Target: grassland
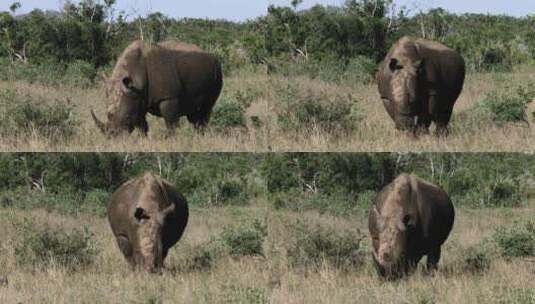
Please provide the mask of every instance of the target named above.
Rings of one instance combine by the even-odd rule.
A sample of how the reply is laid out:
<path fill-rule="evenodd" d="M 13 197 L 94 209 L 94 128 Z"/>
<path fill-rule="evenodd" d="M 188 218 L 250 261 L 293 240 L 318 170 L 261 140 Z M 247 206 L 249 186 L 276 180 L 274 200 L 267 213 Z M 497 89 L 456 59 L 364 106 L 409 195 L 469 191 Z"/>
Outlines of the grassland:
<path fill-rule="evenodd" d="M 219 129 L 210 126 L 205 133 L 196 132 L 184 118 L 176 134 L 169 136 L 161 118 L 149 117 L 150 132 L 147 138 L 136 132 L 132 135 L 109 140 L 98 131 L 90 117 L 89 110 L 93 107 L 101 117 L 105 118 L 105 99 L 101 85 L 86 89 L 65 86 L 51 87 L 20 81 L 0 81 L 0 92 L 10 88 L 19 96 L 30 96 L 34 103 L 42 104 L 53 103 L 62 107 L 72 108 L 71 116 L 76 122 L 72 127 L 73 134 L 69 136 L 63 134 L 43 135 L 39 128 L 31 125 L 22 130 L 15 127 L 4 131 L 0 141 L 0 151 L 192 151 L 196 152 L 219 151 L 265 152 L 270 151 L 314 151 L 318 152 L 363 151 L 373 152 L 384 151 L 419 151 L 522 152 L 533 152 L 535 148 L 535 128 L 532 122 L 533 105 L 528 106 L 527 122 L 510 122 L 500 123 L 491 117 L 475 111 L 476 105 L 489 96 L 504 96 L 514 91 L 506 88 L 518 85 L 529 86 L 535 79 L 534 68 L 523 68 L 511 73 L 468 74 L 464 90 L 455 107 L 450 137 L 439 139 L 432 135 L 426 135 L 416 138 L 396 130 L 378 97 L 375 84 L 334 83 L 298 76 L 267 75 L 256 70 L 245 69 L 236 71 L 226 79 L 220 104 L 239 100 L 244 110 L 246 127 Z M 327 116 L 327 129 L 313 119 L 295 124 L 293 128 L 284 128 L 280 118 L 308 102 L 325 104 L 320 112 L 333 111 L 346 120 L 340 128 L 336 115 Z M 339 104 L 344 104 L 346 108 L 330 109 Z"/>
<path fill-rule="evenodd" d="M 535 260 L 528 258 L 506 259 L 496 255 L 491 258 L 489 268 L 479 273 L 466 271 L 466 259 L 470 248 L 491 237 L 498 226 L 531 219 L 535 211 L 533 204 L 523 209 L 458 209 L 456 223 L 449 239 L 444 246 L 439 272 L 431 276 L 419 270 L 415 275 L 397 282 L 383 282 L 378 279 L 370 262 L 365 213 L 344 218 L 322 215 L 312 212 L 296 213 L 268 208 L 261 201 L 249 207 L 193 209 L 185 235 L 166 260 L 167 269 L 161 276 L 131 272 L 117 249 L 105 219 L 85 216 L 73 218 L 39 210 L 27 211 L 0 209 L 0 232 L 0 276 L 7 276 L 10 284 L 0 287 L 0 303 L 279 303 L 535 303 Z M 97 254 L 94 263 L 73 272 L 61 266 L 31 267 L 18 265 L 13 247 L 20 237 L 11 222 L 29 217 L 36 228 L 46 223 L 67 232 L 85 226 L 89 227 Z M 323 262 L 313 270 L 289 265 L 287 253 L 293 233 L 285 227 L 298 219 L 333 227 L 337 233 L 347 229 L 362 237 L 364 264 L 346 272 Z M 221 257 L 208 271 L 188 270 L 186 266 L 196 248 L 221 232 L 224 226 L 242 222 L 244 218 L 259 218 L 267 224 L 267 236 L 263 244 L 264 256 Z"/>

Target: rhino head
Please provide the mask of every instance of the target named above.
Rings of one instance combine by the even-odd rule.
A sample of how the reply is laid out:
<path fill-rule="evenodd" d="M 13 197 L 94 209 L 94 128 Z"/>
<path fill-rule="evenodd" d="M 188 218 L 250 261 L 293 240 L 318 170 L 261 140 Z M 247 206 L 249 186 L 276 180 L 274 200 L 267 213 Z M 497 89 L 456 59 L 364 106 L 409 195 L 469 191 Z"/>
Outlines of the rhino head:
<path fill-rule="evenodd" d="M 394 118 L 397 129 L 404 130 L 412 130 L 415 126 L 415 117 L 421 102 L 420 101 L 422 89 L 421 87 L 424 70 L 424 64 L 423 60 L 412 60 L 409 58 L 391 58 L 388 64 L 388 68 L 391 74 L 390 90 L 392 95 L 392 106 L 396 114 Z"/>
<path fill-rule="evenodd" d="M 169 215 L 175 211 L 175 205 L 171 203 L 171 205 L 162 210 L 158 210 L 145 207 L 138 205 L 135 210 L 133 215 L 135 224 L 137 229 L 137 242 L 134 242 L 133 254 L 131 262 L 135 268 L 145 270 L 152 273 L 159 272 L 163 267 L 164 256 L 163 241 L 163 230 L 166 219 Z"/>
<path fill-rule="evenodd" d="M 101 121 L 96 115 L 92 109 L 91 112 L 92 117 L 97 127 L 105 134 L 109 136 L 116 136 L 124 132 L 131 133 L 137 126 L 145 133 L 145 113 L 142 105 L 145 98 L 144 93 L 143 85 L 139 84 L 135 84 L 133 79 L 129 76 L 125 76 L 119 81 L 107 81 L 106 96 L 110 102 L 107 111 L 107 122 Z"/>
<path fill-rule="evenodd" d="M 372 234 L 373 252 L 373 257 L 380 275 L 388 279 L 396 279 L 403 275 L 409 270 L 411 253 L 409 243 L 412 234 L 416 225 L 416 218 L 411 211 L 404 207 L 403 201 L 410 200 L 412 190 L 409 183 L 397 186 L 386 202 L 380 213 L 375 205 L 372 209 L 373 216 L 375 219 L 375 233 Z"/>

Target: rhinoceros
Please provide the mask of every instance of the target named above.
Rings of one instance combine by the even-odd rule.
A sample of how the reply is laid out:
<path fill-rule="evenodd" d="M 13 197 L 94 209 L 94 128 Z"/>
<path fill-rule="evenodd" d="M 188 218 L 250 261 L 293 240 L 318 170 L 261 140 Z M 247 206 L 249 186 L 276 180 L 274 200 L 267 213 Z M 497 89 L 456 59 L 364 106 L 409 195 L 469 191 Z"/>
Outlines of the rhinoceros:
<path fill-rule="evenodd" d="M 421 39 L 416 39 L 408 37 L 403 37 L 393 45 L 386 57 L 379 66 L 376 78 L 380 95 L 386 110 L 395 123 L 396 129 L 428 132 L 430 126 L 433 121 L 436 125 L 436 134 L 440 136 L 448 133 L 447 127 L 451 118 L 454 105 L 463 88 L 465 77 L 465 62 L 461 55 L 456 51 L 437 42 Z"/>
<path fill-rule="evenodd" d="M 130 133 L 136 128 L 140 129 L 143 134 L 147 134 L 149 128 L 146 119 L 147 113 L 164 118 L 167 128 L 172 131 L 178 124 L 180 117 L 185 116 L 197 128 L 201 128 L 208 124 L 212 109 L 220 94 L 223 84 L 222 68 L 220 62 L 216 56 L 204 52 L 195 45 L 171 41 L 167 41 L 156 44 L 151 44 L 141 41 L 135 41 L 129 45 L 118 59 L 110 79 L 105 78 L 106 88 L 106 94 L 108 101 L 107 114 L 108 122 L 102 122 L 91 109 L 91 114 L 98 128 L 107 135 L 115 136 L 125 131 Z"/>
<path fill-rule="evenodd" d="M 184 231 L 188 221 L 188 206 L 184 197 L 168 182 L 149 172 L 139 177 L 128 181 L 120 186 L 111 196 L 107 211 L 110 226 L 120 250 L 129 264 L 136 270 L 145 270 L 151 272 L 158 272 L 163 268 L 163 264 L 170 248 L 178 242 Z"/>
<path fill-rule="evenodd" d="M 379 275 L 387 279 L 395 279 L 411 273 L 423 256 L 427 256 L 427 270 L 435 270 L 441 257 L 441 245 L 446 241 L 453 226 L 455 215 L 453 204 L 445 191 L 437 186 L 422 180 L 414 175 L 402 174 L 380 192 L 376 197 L 369 213 L 369 219 L 368 223 L 373 245 L 373 257 Z"/>

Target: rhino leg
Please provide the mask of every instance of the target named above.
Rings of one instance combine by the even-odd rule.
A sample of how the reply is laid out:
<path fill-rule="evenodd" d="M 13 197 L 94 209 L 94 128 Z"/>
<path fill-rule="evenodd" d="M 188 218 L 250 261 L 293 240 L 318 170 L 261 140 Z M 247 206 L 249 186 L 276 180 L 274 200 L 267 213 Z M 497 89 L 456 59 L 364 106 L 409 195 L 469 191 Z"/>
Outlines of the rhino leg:
<path fill-rule="evenodd" d="M 167 129 L 172 132 L 178 127 L 180 116 L 178 105 L 178 102 L 175 98 L 170 100 L 166 100 L 161 102 L 159 106 L 161 115 L 164 118 Z"/>
<path fill-rule="evenodd" d="M 439 137 L 447 136 L 449 132 L 447 128 L 451 118 L 453 110 L 453 105 L 448 105 L 447 100 L 441 99 L 439 101 L 438 97 L 431 97 L 429 102 L 430 106 L 430 112 L 435 123 L 436 127 L 435 135 Z"/>
<path fill-rule="evenodd" d="M 133 253 L 133 249 L 127 237 L 123 235 L 118 235 L 116 238 L 117 243 L 120 250 L 128 261 L 131 263 Z"/>
<path fill-rule="evenodd" d="M 427 270 L 428 272 L 432 272 L 436 270 L 438 268 L 438 264 L 441 256 L 441 251 L 440 247 L 439 247 L 432 249 L 427 255 Z"/>
<path fill-rule="evenodd" d="M 143 119 L 142 119 L 139 126 L 138 127 L 143 135 L 143 136 L 147 136 L 149 128 L 148 123 L 145 118 Z"/>
<path fill-rule="evenodd" d="M 210 113 L 206 113 L 201 112 L 197 113 L 191 114 L 187 116 L 189 122 L 193 124 L 196 129 L 203 130 L 209 122 Z"/>
<path fill-rule="evenodd" d="M 430 125 L 431 125 L 432 119 L 429 115 L 419 115 L 417 119 L 416 130 L 417 134 L 428 134 Z"/>

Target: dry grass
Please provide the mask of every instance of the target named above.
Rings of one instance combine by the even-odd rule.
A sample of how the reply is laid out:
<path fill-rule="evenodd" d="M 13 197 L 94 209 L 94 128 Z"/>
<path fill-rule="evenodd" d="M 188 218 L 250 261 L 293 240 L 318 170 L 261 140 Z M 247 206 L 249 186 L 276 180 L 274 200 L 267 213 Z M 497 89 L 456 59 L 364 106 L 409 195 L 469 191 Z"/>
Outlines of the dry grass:
<path fill-rule="evenodd" d="M 75 108 L 75 113 L 80 123 L 75 135 L 68 140 L 53 141 L 42 137 L 38 133 L 0 138 L 0 151 L 133 151 L 172 151 L 221 152 L 238 151 L 244 152 L 291 151 L 343 152 L 422 151 L 519 152 L 533 152 L 535 147 L 535 126 L 520 123 L 498 126 L 489 121 L 473 119 L 469 121 L 461 114 L 483 98 L 489 91 L 501 88 L 506 80 L 513 83 L 526 84 L 535 79 L 535 73 L 531 70 L 521 70 L 498 77 L 497 74 L 477 74 L 469 75 L 463 92 L 456 106 L 450 136 L 444 140 L 431 136 L 423 136 L 417 139 L 395 130 L 378 97 L 374 84 L 353 86 L 332 84 L 303 77 L 287 78 L 280 76 L 267 76 L 263 74 L 244 70 L 227 77 L 223 94 L 231 95 L 237 91 L 258 93 L 246 113 L 249 126 L 247 131 L 234 130 L 229 132 L 218 132 L 212 129 L 203 134 L 196 133 L 184 118 L 181 127 L 173 137 L 167 137 L 162 119 L 150 117 L 149 122 L 151 129 L 147 139 L 136 133 L 131 136 L 110 140 L 102 136 L 93 124 L 89 112 L 93 107 L 104 118 L 104 98 L 102 90 L 98 88 L 84 90 L 66 87 L 54 88 L 28 84 L 24 82 L 0 82 L 0 90 L 11 87 L 21 93 L 44 97 L 50 100 L 71 100 Z M 277 114 L 280 110 L 278 97 L 273 86 L 290 83 L 309 93 L 330 96 L 335 94 L 352 95 L 365 119 L 358 123 L 355 130 L 346 135 L 334 136 L 313 126 L 307 126 L 296 132 L 282 131 L 277 121 Z M 255 129 L 250 123 L 250 116 L 258 116 L 263 123 Z"/>
<path fill-rule="evenodd" d="M 340 229 L 348 227 L 366 232 L 366 221 L 363 215 L 346 218 L 340 218 L 309 213 L 301 214 L 276 211 L 258 206 L 248 208 L 194 209 L 184 237 L 174 249 L 166 262 L 169 268 L 179 266 L 184 257 L 191 253 L 192 248 L 220 232 L 223 226 L 237 221 L 245 215 L 267 219 L 269 235 L 265 245 L 266 258 L 223 258 L 210 270 L 205 272 L 185 271 L 165 271 L 163 275 L 153 275 L 131 272 L 117 249 L 105 220 L 96 218 L 70 218 L 39 211 L 26 212 L 0 209 L 0 230 L 2 234 L 0 241 L 0 276 L 5 275 L 9 280 L 8 287 L 0 287 L 0 303 L 7 303 L 355 303 L 534 303 L 535 269 L 534 260 L 518 259 L 507 261 L 500 258 L 494 259 L 488 272 L 478 275 L 464 272 L 462 266 L 466 249 L 490 235 L 496 226 L 527 218 L 534 214 L 535 208 L 511 210 L 458 210 L 457 221 L 451 236 L 445 245 L 439 273 L 429 277 L 419 272 L 408 279 L 392 283 L 385 283 L 378 280 L 368 260 L 363 268 L 347 273 L 325 266 L 314 272 L 307 272 L 289 267 L 282 253 L 287 245 L 287 233 L 284 224 L 298 218 L 307 218 L 311 221 L 331 224 Z M 31 217 L 35 222 L 61 226 L 67 231 L 71 228 L 87 225 L 94 234 L 99 251 L 96 263 L 81 271 L 70 273 L 60 267 L 53 267 L 43 270 L 20 269 L 15 261 L 12 245 L 17 236 L 8 219 L 9 213 L 16 218 Z"/>

